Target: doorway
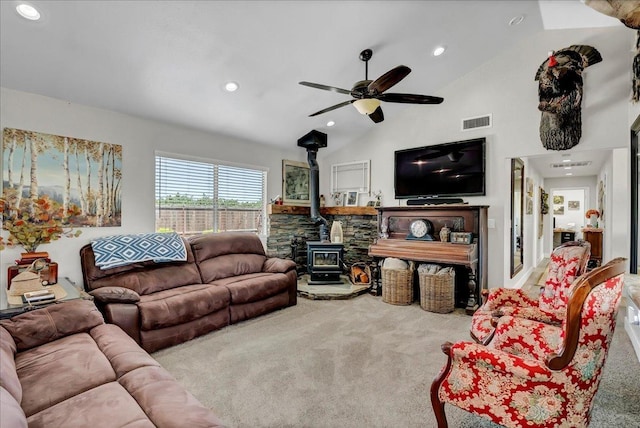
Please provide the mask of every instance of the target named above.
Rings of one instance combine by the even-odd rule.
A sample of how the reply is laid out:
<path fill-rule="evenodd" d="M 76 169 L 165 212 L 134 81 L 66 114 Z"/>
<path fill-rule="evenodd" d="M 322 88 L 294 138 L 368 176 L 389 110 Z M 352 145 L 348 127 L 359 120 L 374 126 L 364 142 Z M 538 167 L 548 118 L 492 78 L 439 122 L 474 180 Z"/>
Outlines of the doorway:
<path fill-rule="evenodd" d="M 576 188 L 559 188 L 551 189 L 550 209 L 553 216 L 553 248 L 555 248 L 564 242 L 583 239 L 582 230 L 586 225 L 586 219 L 585 214 L 589 198 L 589 188 L 581 187 Z"/>

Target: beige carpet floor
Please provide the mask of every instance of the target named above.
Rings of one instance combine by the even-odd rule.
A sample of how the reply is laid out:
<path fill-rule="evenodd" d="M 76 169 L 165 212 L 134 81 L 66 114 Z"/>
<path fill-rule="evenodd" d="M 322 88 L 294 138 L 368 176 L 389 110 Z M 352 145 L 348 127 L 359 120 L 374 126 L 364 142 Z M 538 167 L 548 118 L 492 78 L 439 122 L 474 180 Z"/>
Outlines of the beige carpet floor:
<path fill-rule="evenodd" d="M 468 340 L 470 318 L 460 310 L 450 314 L 437 314 L 423 311 L 416 302 L 410 306 L 392 306 L 368 294 L 349 300 L 322 301 L 299 299 L 298 305 L 229 327 L 174 347 L 157 352 L 152 355 L 204 404 L 212 409 L 230 427 L 436 427 L 429 397 L 429 386 L 447 359 L 439 349 L 443 341 Z M 640 427 L 640 367 L 623 327 L 621 315 L 593 413 L 592 428 Z M 446 406 L 451 428 L 492 427 L 496 425 L 453 407 Z"/>

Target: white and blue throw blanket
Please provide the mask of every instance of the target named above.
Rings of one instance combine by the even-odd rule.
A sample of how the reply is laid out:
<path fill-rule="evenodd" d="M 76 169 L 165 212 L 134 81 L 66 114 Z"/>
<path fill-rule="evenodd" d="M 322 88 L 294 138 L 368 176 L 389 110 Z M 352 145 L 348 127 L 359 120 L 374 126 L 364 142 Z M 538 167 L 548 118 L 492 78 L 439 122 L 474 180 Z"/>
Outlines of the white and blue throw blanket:
<path fill-rule="evenodd" d="M 95 265 L 103 270 L 134 263 L 152 260 L 157 263 L 163 262 L 186 261 L 187 257 L 186 249 L 182 238 L 176 233 L 152 233 L 129 235 L 117 235 L 104 237 L 93 240 L 91 244 L 95 257 Z"/>

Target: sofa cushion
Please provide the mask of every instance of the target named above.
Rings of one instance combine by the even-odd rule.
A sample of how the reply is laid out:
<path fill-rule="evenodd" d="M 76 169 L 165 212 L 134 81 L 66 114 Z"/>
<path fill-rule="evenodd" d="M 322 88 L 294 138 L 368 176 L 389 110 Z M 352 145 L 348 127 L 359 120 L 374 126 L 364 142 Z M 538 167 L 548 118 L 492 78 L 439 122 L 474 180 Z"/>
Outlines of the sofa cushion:
<path fill-rule="evenodd" d="M 228 254 L 252 254 L 265 255 L 264 248 L 260 239 L 255 233 L 249 232 L 223 232 L 219 233 L 214 233 L 198 235 L 190 238 L 189 242 L 192 248 L 195 259 L 198 263 L 204 260 Z"/>
<path fill-rule="evenodd" d="M 108 359 L 118 378 L 131 371 L 141 367 L 150 366 L 154 366 L 158 367 L 161 365 L 146 352 L 130 337 L 121 329 L 115 325 L 111 324 L 105 324 L 91 329 L 90 334 L 100 350 Z"/>
<path fill-rule="evenodd" d="M 96 300 L 102 303 L 137 303 L 140 299 L 139 294 L 129 288 L 119 287 L 102 287 L 89 292 Z"/>
<path fill-rule="evenodd" d="M 226 307 L 230 304 L 230 298 L 228 290 L 206 284 L 196 284 L 142 296 L 138 305 L 140 313 L 142 330 L 150 330 L 184 323 L 197 319 Z"/>
<path fill-rule="evenodd" d="M 23 396 L 21 403 L 27 417 L 53 405 L 104 383 L 116 380 L 116 375 L 108 360 L 88 333 L 77 333 L 17 354 L 15 360 L 18 375 L 22 384 Z"/>
<path fill-rule="evenodd" d="M 123 376 L 119 381 L 139 404 L 154 424 L 159 427 L 223 427 L 222 423 L 190 393 L 180 386 L 174 378 L 163 367 L 145 367 L 133 371 Z"/>
<path fill-rule="evenodd" d="M 90 244 L 85 245 L 80 251 L 82 271 L 85 287 L 89 290 L 111 286 L 128 288 L 142 295 L 192 284 L 201 283 L 200 274 L 196 265 L 190 245 L 185 240 L 185 246 L 187 253 L 187 262 L 176 262 L 156 263 L 152 261 L 136 263 L 124 266 L 103 270 L 95 265 L 95 257 Z"/>
<path fill-rule="evenodd" d="M 95 426 L 132 427 L 155 427 L 133 397 L 117 382 L 110 382 L 91 389 L 69 398 L 30 416 L 28 420 L 30 428 L 46 428 L 50 427 L 83 428 Z"/>
<path fill-rule="evenodd" d="M 22 398 L 22 388 L 17 374 L 15 362 L 16 345 L 13 339 L 7 330 L 1 327 L 0 328 L 0 387 L 4 388 L 17 402 L 21 402 Z"/>
<path fill-rule="evenodd" d="M 16 398 L 4 388 L 0 386 L 0 427 L 15 428 L 27 428 L 28 424 L 25 414 Z"/>
<path fill-rule="evenodd" d="M 286 274 L 262 273 L 254 273 L 252 274 L 240 275 L 213 281 L 212 285 L 223 287 L 229 290 L 231 298 L 231 305 L 253 302 L 273 296 L 289 288 L 290 281 Z"/>
<path fill-rule="evenodd" d="M 105 323 L 102 316 L 92 301 L 84 300 L 73 300 L 60 304 L 52 305 L 16 316 L 10 319 L 0 321 L 0 325 L 6 329 L 11 335 L 16 344 L 18 351 L 29 349 L 79 332 L 85 332 L 96 326 Z M 47 316 L 43 316 L 46 312 Z"/>
<path fill-rule="evenodd" d="M 222 309 L 192 321 L 168 327 L 149 330 L 140 330 L 140 342 L 142 347 L 148 352 L 154 352 L 160 349 L 186 342 L 194 338 L 225 327 L 230 324 L 230 312 L 228 306 Z"/>
<path fill-rule="evenodd" d="M 220 279 L 261 272 L 266 256 L 255 254 L 229 254 L 219 256 L 199 262 L 199 266 L 203 283 L 208 283 Z"/>
<path fill-rule="evenodd" d="M 266 259 L 263 266 L 262 271 L 272 273 L 285 273 L 291 270 L 296 269 L 297 265 L 293 260 L 287 259 L 282 259 L 273 257 Z"/>

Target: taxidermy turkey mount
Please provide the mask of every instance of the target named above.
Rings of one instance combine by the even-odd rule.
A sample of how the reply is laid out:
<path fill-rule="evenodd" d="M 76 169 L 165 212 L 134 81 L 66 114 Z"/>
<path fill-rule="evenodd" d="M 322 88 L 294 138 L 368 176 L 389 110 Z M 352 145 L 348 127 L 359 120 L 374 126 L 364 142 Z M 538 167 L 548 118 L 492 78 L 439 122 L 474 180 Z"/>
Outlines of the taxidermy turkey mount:
<path fill-rule="evenodd" d="M 368 61 L 372 58 L 372 49 L 366 49 L 360 53 L 359 58 L 365 62 L 365 80 L 356 82 L 351 90 L 304 81 L 299 82 L 301 85 L 348 95 L 352 95 L 353 99 L 342 102 L 309 115 L 311 117 L 318 115 L 352 104 L 362 114 L 368 115 L 374 123 L 379 123 L 385 119 L 380 105 L 380 101 L 395 103 L 420 104 L 439 104 L 443 102 L 443 98 L 425 95 L 394 93 L 384 93 L 406 77 L 412 71 L 409 67 L 401 65 L 394 68 L 373 81 L 368 79 Z"/>

